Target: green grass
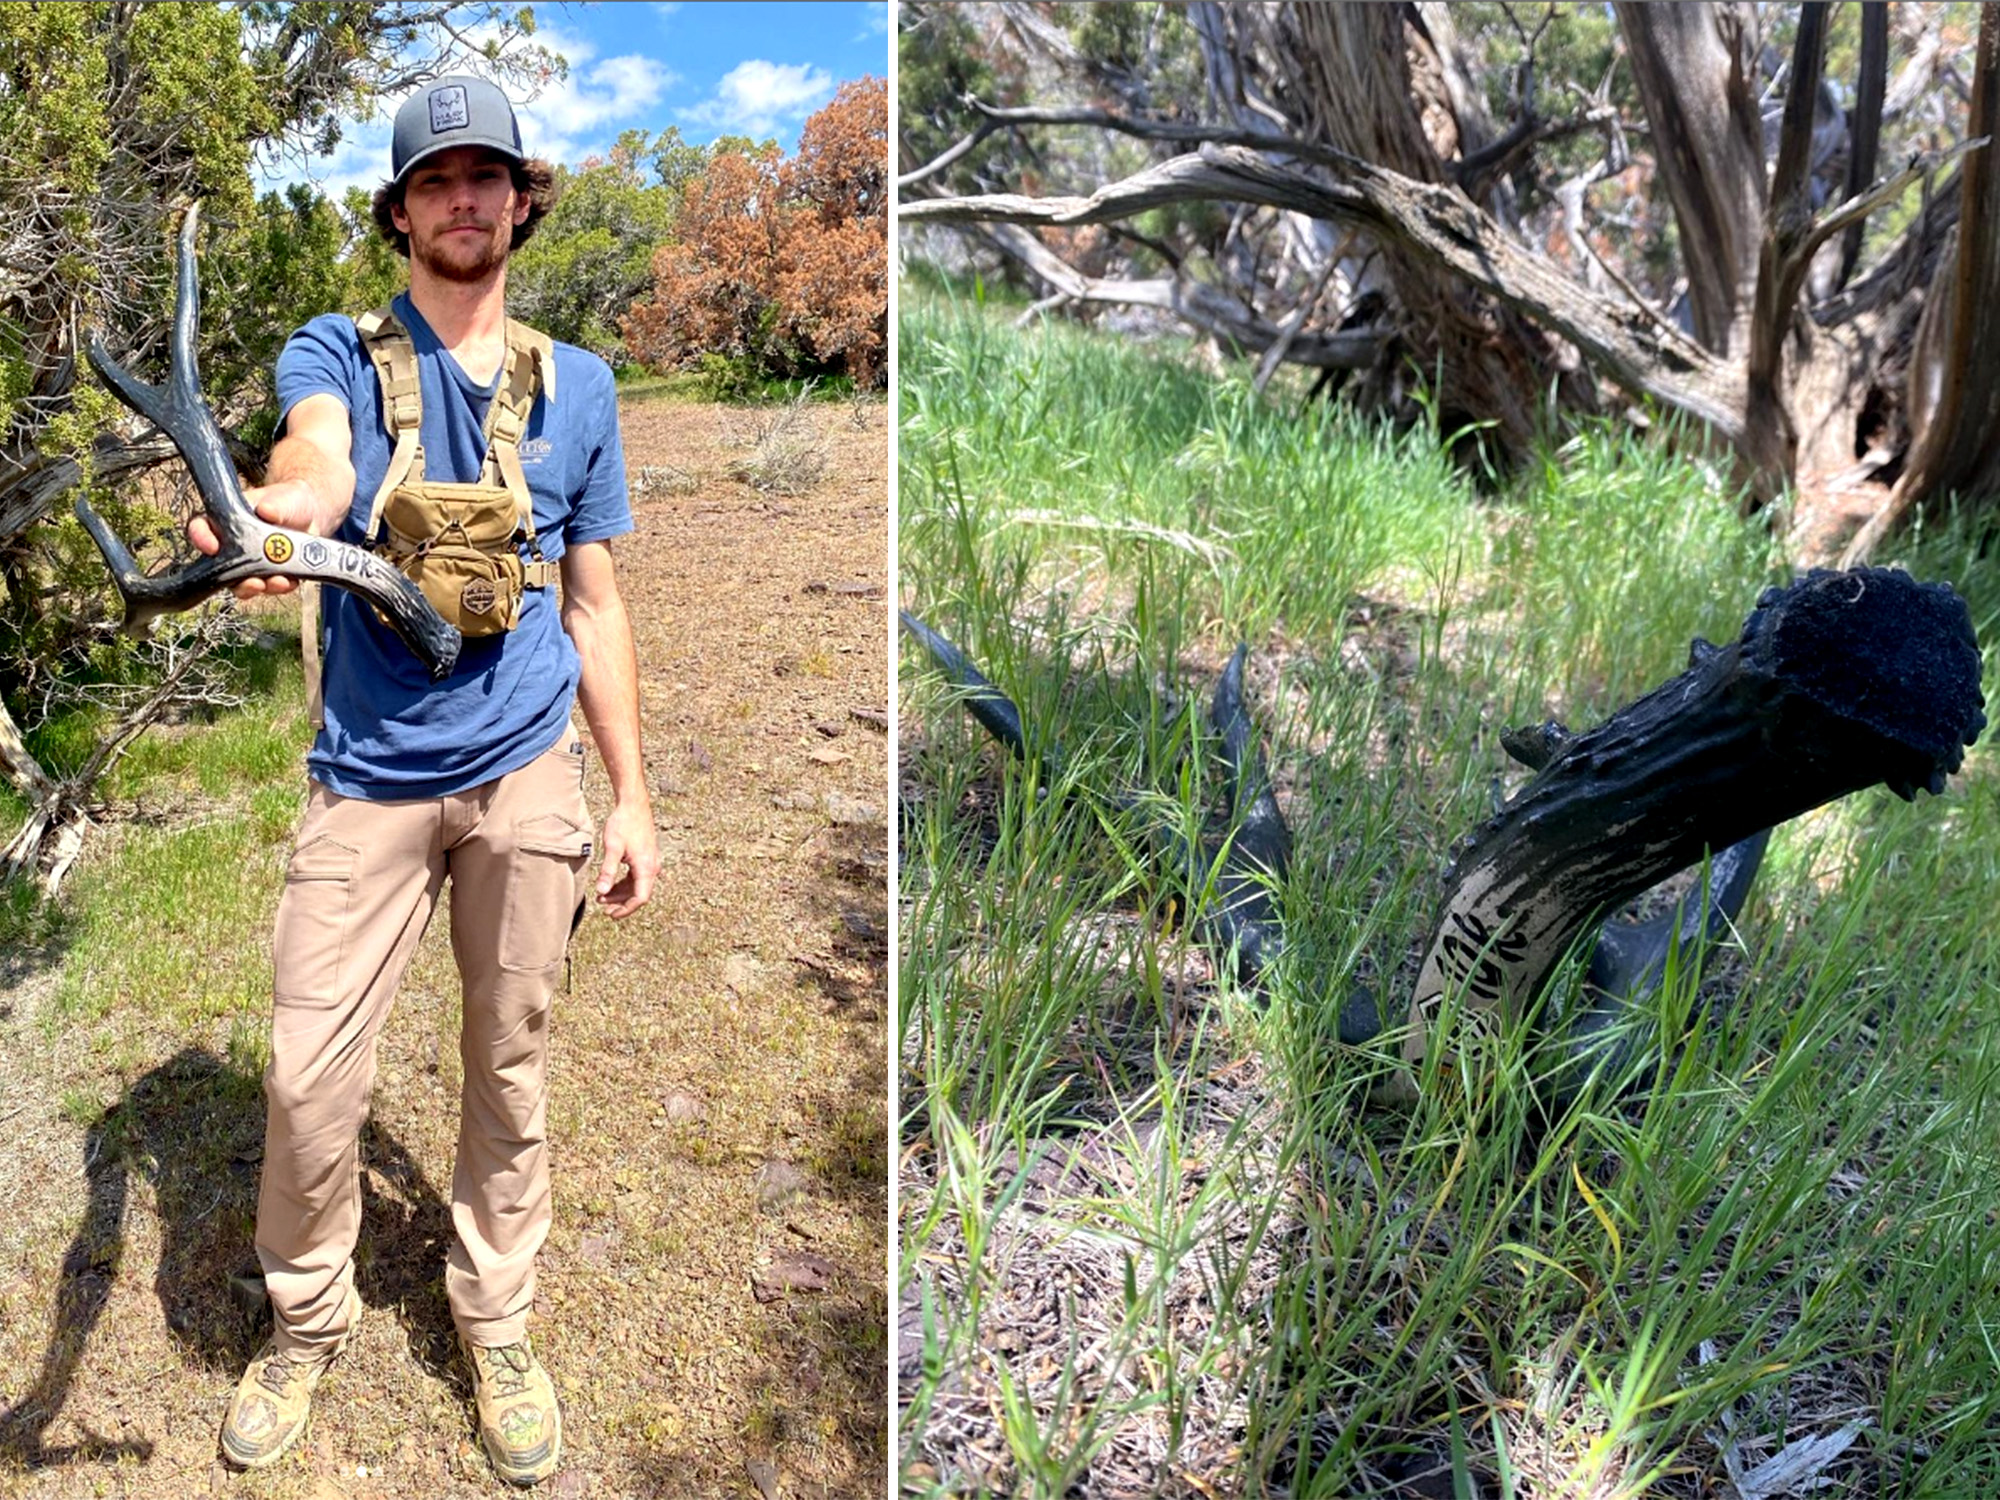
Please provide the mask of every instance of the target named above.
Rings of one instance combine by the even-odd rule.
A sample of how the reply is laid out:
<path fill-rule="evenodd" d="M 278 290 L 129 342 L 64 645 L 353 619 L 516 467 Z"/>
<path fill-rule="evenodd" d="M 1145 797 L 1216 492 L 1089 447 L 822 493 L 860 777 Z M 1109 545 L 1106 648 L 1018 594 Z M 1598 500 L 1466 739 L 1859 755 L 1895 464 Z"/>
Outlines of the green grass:
<path fill-rule="evenodd" d="M 1690 636 L 1732 641 L 1761 588 L 1788 576 L 1780 552 L 1713 473 L 1609 426 L 1587 430 L 1483 497 L 1439 457 L 1439 433 L 1385 431 L 1333 410 L 1280 411 L 1165 354 L 1053 327 L 1018 332 L 990 311 L 927 296 L 907 303 L 902 332 L 902 602 L 967 650 L 1024 709 L 1031 763 L 1001 757 L 914 646 L 902 659 L 914 787 L 903 835 L 901 1291 L 916 1374 L 901 1389 L 905 1492 L 1051 1496 L 1114 1490 L 1344 1497 L 1441 1469 L 1459 1494 L 1714 1494 L 1732 1433 L 1746 1469 L 1791 1443 L 1861 1424 L 1825 1477 L 1846 1493 L 1967 1495 L 2000 1483 L 2000 1127 L 1992 892 L 2000 887 L 2000 764 L 1982 744 L 1941 800 L 1865 792 L 1780 829 L 1734 941 L 1699 974 L 1677 966 L 1634 1025 L 1672 1043 L 1638 1048 L 1627 1095 L 1601 1087 L 1551 1128 L 1528 1107 L 1542 1058 L 1530 1025 L 1433 1061 L 1414 1108 L 1369 1105 L 1394 1059 L 1337 1043 L 1334 1014 L 1357 980 L 1400 1004 L 1450 849 L 1520 777 L 1497 748 L 1499 729 L 1553 715 L 1581 728 L 1685 666 Z M 1187 974 L 1192 937 L 1169 920 L 1186 895 L 1147 844 L 1151 818 L 1197 829 L 1217 787 L 1202 717 L 1208 683 L 1238 639 L 1251 645 L 1253 705 L 1295 832 L 1284 955 L 1267 1001 Z M 1903 542 L 1896 561 L 1964 592 L 1985 646 L 1989 701 L 2000 665 L 2000 584 L 1968 519 L 1940 517 Z M 1545 1003 L 1575 991 L 1571 965 Z"/>
<path fill-rule="evenodd" d="M 61 952 L 52 998 L 40 1012 L 44 1027 L 100 1027 L 105 1045 L 153 1027 L 183 1028 L 265 1004 L 270 984 L 268 935 L 282 867 L 301 803 L 301 767 L 308 737 L 295 633 L 275 632 L 271 643 L 234 649 L 230 665 L 244 704 L 147 731 L 103 783 L 102 795 L 114 816 L 98 829 L 55 903 L 39 901 L 23 882 L 0 892 L 0 939 L 25 946 L 47 944 Z M 81 712 L 41 728 L 30 741 L 49 764 L 66 765 L 86 754 L 96 730 Z M 20 813 L 0 808 L 0 827 Z"/>

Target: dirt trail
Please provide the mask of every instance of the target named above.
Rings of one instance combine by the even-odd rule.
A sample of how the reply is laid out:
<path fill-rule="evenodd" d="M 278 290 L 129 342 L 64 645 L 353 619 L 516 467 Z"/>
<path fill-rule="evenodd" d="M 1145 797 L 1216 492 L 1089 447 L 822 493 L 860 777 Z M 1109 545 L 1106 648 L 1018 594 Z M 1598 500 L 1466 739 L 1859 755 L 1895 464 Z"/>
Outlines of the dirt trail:
<path fill-rule="evenodd" d="M 886 1487 L 886 968 L 887 450 L 884 406 L 813 408 L 829 471 L 807 495 L 769 500 L 727 474 L 759 420 L 743 410 L 651 402 L 624 407 L 628 468 L 657 482 L 634 499 L 638 533 L 614 548 L 639 647 L 646 746 L 665 863 L 652 907 L 622 925 L 595 916 L 579 931 L 553 1037 L 556 1221 L 541 1264 L 534 1335 L 565 1399 L 566 1466 L 544 1493 L 565 1496 L 879 1496 Z M 473 1449 L 466 1378 L 452 1354 L 442 1278 L 458 1082 L 456 981 L 441 913 L 431 928 L 383 1038 L 373 1117 L 364 1138 L 363 1326 L 320 1390 L 308 1441 L 270 1473 L 237 1477 L 214 1465 L 215 1428 L 237 1372 L 262 1335 L 231 1275 L 255 1268 L 251 1245 L 262 1101 L 223 1020 L 206 1036 L 153 1037 L 128 1026 L 111 1047 L 34 1021 L 53 976 L 0 966 L 0 1496 L 426 1497 L 506 1493 Z M 117 1094 L 114 1129 L 86 1101 Z M 593 761 L 592 808 L 608 802 Z"/>

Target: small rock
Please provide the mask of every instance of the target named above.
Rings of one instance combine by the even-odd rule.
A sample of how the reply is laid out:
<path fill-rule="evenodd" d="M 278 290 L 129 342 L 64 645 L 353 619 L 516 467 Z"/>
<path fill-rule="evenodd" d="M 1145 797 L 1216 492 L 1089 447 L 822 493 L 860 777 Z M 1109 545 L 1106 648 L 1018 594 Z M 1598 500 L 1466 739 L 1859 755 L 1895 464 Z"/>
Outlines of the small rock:
<path fill-rule="evenodd" d="M 814 731 L 826 738 L 836 738 L 842 736 L 845 732 L 845 725 L 837 721 L 823 720 L 814 723 L 812 727 Z"/>
<path fill-rule="evenodd" d="M 810 1185 L 810 1179 L 803 1171 L 788 1161 L 772 1157 L 759 1167 L 754 1179 L 759 1206 L 768 1211 L 782 1208 L 803 1194 Z"/>
<path fill-rule="evenodd" d="M 746 1472 L 764 1500 L 780 1500 L 781 1493 L 775 1466 L 761 1460 L 745 1458 Z"/>
<path fill-rule="evenodd" d="M 849 716 L 855 720 L 876 729 L 886 731 L 888 727 L 888 717 L 885 712 L 871 708 L 849 707 L 847 711 Z"/>
<path fill-rule="evenodd" d="M 781 810 L 809 812 L 821 810 L 823 798 L 812 792 L 800 788 L 771 794 L 772 806 Z"/>
<path fill-rule="evenodd" d="M 750 955 L 733 951 L 724 961 L 722 978 L 725 986 L 735 991 L 740 995 L 753 987 L 762 973 L 762 965 Z"/>
<path fill-rule="evenodd" d="M 879 806 L 858 798 L 848 797 L 836 792 L 826 793 L 821 802 L 825 815 L 832 824 L 843 826 L 871 826 L 886 822 L 885 814 Z"/>
<path fill-rule="evenodd" d="M 583 1236 L 579 1249 L 580 1257 L 587 1263 L 594 1266 L 604 1266 L 610 1262 L 613 1236 L 607 1233 L 591 1233 Z"/>
<path fill-rule="evenodd" d="M 760 1302 L 775 1301 L 789 1291 L 810 1293 L 824 1291 L 830 1283 L 836 1270 L 834 1263 L 825 1257 L 807 1252 L 792 1252 L 778 1256 L 770 1271 L 754 1281 L 755 1295 Z"/>
<path fill-rule="evenodd" d="M 686 1123 L 702 1119 L 706 1113 L 704 1104 L 694 1095 L 683 1090 L 671 1090 L 662 1097 L 661 1104 L 667 1119 L 674 1123 Z"/>
<path fill-rule="evenodd" d="M 807 758 L 816 763 L 829 766 L 852 760 L 852 755 L 848 752 L 827 748 L 819 748 L 808 752 Z"/>
<path fill-rule="evenodd" d="M 690 763 L 696 771 L 706 773 L 712 770 L 713 766 L 712 756 L 700 742 L 691 739 L 688 743 L 687 752 Z"/>

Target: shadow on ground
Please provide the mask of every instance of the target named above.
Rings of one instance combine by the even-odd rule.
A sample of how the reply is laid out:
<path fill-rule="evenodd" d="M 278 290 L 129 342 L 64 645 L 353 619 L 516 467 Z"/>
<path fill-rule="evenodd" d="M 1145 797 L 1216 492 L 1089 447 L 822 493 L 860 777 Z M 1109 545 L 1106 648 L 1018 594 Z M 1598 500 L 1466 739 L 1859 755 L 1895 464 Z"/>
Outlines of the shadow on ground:
<path fill-rule="evenodd" d="M 60 1264 L 49 1343 L 26 1395 L 0 1413 L 0 1458 L 30 1469 L 151 1457 L 153 1443 L 90 1432 L 80 1441 L 50 1446 L 45 1439 L 66 1405 L 127 1253 L 134 1190 L 150 1184 L 162 1243 L 154 1285 L 162 1318 L 182 1359 L 211 1373 L 220 1386 L 233 1379 L 269 1334 L 269 1314 L 254 1251 L 254 1224 L 264 1125 L 260 1076 L 205 1049 L 188 1047 L 140 1077 L 88 1127 L 83 1148 L 88 1209 Z M 362 1141 L 364 1214 L 356 1277 L 364 1306 L 397 1308 L 416 1359 L 426 1370 L 462 1390 L 466 1381 L 451 1357 L 453 1330 L 441 1273 L 452 1230 L 449 1209 L 399 1142 L 370 1123 Z"/>

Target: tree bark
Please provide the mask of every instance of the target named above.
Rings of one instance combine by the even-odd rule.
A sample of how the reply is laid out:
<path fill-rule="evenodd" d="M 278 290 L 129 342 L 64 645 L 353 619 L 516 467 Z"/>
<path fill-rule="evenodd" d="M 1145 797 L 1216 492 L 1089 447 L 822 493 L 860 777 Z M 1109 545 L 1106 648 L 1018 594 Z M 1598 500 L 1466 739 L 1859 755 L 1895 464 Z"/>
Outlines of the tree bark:
<path fill-rule="evenodd" d="M 1883 119 L 1889 49 L 1889 21 L 1887 0 L 1865 0 L 1861 7 L 1861 39 L 1855 106 L 1850 118 L 1850 150 L 1845 195 L 1852 198 L 1871 181 L 1876 170 Z M 1858 222 L 1843 234 L 1836 286 L 1846 285 L 1859 258 L 1864 226 Z"/>
<path fill-rule="evenodd" d="M 1977 44 L 1968 134 L 1987 143 L 1974 149 L 1961 168 L 1956 246 L 1938 267 L 1909 374 L 1914 451 L 1885 506 L 1862 529 L 1848 549 L 1847 560 L 1864 560 L 1916 503 L 1953 492 L 1990 494 L 2000 487 L 2000 139 L 2000 23 L 1991 7 L 1983 7 Z"/>
<path fill-rule="evenodd" d="M 1743 353 L 1754 293 L 1766 203 L 1765 157 L 1751 51 L 1754 18 L 1746 4 L 1701 5 L 1622 3 L 1614 7 L 1652 134 L 1658 169 L 1674 209 L 1687 276 L 1693 331 L 1704 347 L 1721 356 Z"/>
<path fill-rule="evenodd" d="M 8 476 L 0 481 L 0 548 L 11 546 L 35 523 L 48 513 L 59 499 L 83 480 L 82 466 L 69 456 L 53 457 L 31 450 L 0 458 L 0 466 Z M 144 441 L 128 441 L 106 433 L 95 440 L 91 467 L 94 478 L 113 482 L 157 465 L 177 456 L 171 442 L 156 434 Z"/>

